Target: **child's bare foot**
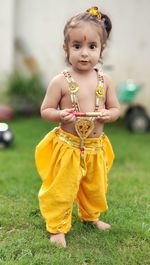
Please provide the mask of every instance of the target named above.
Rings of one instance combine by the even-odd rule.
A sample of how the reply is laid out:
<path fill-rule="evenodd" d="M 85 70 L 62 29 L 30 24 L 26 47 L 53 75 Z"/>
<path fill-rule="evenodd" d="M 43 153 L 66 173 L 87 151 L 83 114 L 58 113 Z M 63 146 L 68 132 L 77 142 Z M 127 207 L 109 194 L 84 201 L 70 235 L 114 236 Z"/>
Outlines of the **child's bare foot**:
<path fill-rule="evenodd" d="M 50 238 L 50 242 L 56 245 L 57 246 L 66 248 L 66 244 L 65 235 L 62 233 L 58 233 L 60 234 L 51 234 Z"/>
<path fill-rule="evenodd" d="M 99 230 L 110 230 L 111 227 L 112 226 L 102 221 L 97 221 L 92 223 L 95 225 L 96 225 Z"/>

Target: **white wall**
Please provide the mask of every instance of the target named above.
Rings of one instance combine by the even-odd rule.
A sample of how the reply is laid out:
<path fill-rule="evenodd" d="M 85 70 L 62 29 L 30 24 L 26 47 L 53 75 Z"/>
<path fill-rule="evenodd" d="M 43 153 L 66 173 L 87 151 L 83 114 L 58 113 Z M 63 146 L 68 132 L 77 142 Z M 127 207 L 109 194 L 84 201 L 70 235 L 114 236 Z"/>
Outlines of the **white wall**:
<path fill-rule="evenodd" d="M 3 83 L 7 74 L 11 71 L 13 67 L 14 47 L 14 29 L 13 31 L 14 25 L 13 23 L 14 19 L 14 0 L 4 0 L 6 1 L 0 0 L 0 83 Z"/>
<path fill-rule="evenodd" d="M 63 29 L 67 19 L 69 19 L 71 16 L 84 11 L 92 5 L 99 5 L 103 7 L 103 9 L 110 13 L 113 7 L 113 0 L 108 0 L 104 5 L 104 1 L 97 1 L 93 1 L 85 0 L 78 0 L 74 1 L 66 0 L 59 1 L 59 0 L 54 1 L 48 0 L 18 0 L 18 11 L 17 36 L 25 41 L 28 47 L 30 47 L 30 52 L 33 53 L 38 60 L 43 71 L 49 79 L 57 73 L 61 71 L 65 67 L 64 58 L 64 54 L 62 46 L 63 44 Z"/>
<path fill-rule="evenodd" d="M 92 6 L 96 5 L 100 7 L 102 11 L 106 12 L 110 17 L 112 21 L 113 27 L 111 38 L 108 44 L 108 48 L 105 52 L 105 65 L 113 66 L 110 72 L 116 86 L 127 79 L 132 78 L 137 82 L 145 84 L 144 92 L 138 95 L 140 101 L 142 96 L 142 99 L 145 104 L 149 105 L 150 85 L 150 59 L 150 32 L 149 34 L 150 17 L 149 13 L 150 7 L 150 0 L 104 0 L 106 1 L 98 0 L 77 0 L 73 1 L 67 0 L 31 0 L 14 0 L 16 3 L 15 33 L 18 39 L 19 37 L 25 44 L 29 54 L 33 55 L 37 60 L 41 70 L 46 78 L 47 82 L 55 75 L 61 71 L 66 66 L 64 60 L 64 55 L 62 47 L 63 43 L 63 30 L 66 20 L 73 15 L 83 11 Z M 12 44 L 11 41 L 6 45 L 10 46 L 6 53 L 6 48 L 3 42 L 3 49 L 5 49 L 5 55 L 2 53 L 5 58 L 12 52 Z M 0 1 L 0 5 L 7 5 L 4 3 L 13 2 L 11 0 Z M 10 25 L 12 18 L 6 21 Z M 0 9 L 0 20 L 3 13 Z M 3 59 L 4 63 L 3 68 L 7 60 Z M 10 8 L 6 13 L 10 14 Z M 7 35 L 11 35 L 11 39 L 13 34 L 7 33 Z M 2 63 L 0 61 L 0 68 Z"/>

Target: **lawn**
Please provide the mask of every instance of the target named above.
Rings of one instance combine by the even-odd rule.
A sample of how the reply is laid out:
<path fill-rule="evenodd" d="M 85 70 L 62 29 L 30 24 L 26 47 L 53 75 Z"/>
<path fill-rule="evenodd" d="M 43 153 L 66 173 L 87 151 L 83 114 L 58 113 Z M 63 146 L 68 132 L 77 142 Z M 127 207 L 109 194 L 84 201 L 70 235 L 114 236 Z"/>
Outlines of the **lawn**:
<path fill-rule="evenodd" d="M 9 124 L 15 135 L 15 140 L 12 147 L 4 150 L 0 150 L 0 238 L 0 264 L 13 265 L 28 265 L 32 264 L 37 265 L 150 265 L 150 259 L 150 165 L 149 161 L 150 155 L 150 133 L 136 135 L 129 133 L 121 122 L 107 126 L 105 130 L 113 145 L 116 156 L 114 165 L 109 175 L 109 188 L 108 197 L 109 210 L 102 215 L 103 220 L 112 224 L 112 229 L 108 232 L 101 232 L 92 226 L 81 223 L 77 216 L 76 205 L 73 212 L 72 228 L 70 232 L 67 236 L 68 245 L 67 249 L 62 249 L 56 248 L 50 244 L 43 220 L 40 215 L 37 197 L 41 182 L 34 165 L 34 150 L 36 145 L 40 140 L 51 128 L 50 124 L 37 118 L 22 118 L 16 119 Z"/>

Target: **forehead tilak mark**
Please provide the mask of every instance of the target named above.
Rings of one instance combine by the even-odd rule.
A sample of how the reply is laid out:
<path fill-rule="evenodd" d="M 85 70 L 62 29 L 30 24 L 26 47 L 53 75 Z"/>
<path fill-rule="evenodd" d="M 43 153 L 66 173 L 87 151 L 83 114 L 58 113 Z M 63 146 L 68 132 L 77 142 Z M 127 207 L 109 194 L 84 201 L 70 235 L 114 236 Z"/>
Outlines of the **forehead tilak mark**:
<path fill-rule="evenodd" d="M 83 40 L 86 41 L 87 39 L 86 35 L 84 35 Z"/>

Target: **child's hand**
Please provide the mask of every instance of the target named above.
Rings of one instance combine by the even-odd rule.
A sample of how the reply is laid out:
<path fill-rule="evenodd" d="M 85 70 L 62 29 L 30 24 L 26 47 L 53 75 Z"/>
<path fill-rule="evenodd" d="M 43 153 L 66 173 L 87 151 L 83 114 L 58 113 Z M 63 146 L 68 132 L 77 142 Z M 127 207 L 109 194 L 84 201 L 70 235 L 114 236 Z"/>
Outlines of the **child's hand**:
<path fill-rule="evenodd" d="M 61 122 L 67 124 L 68 123 L 75 122 L 76 118 L 74 114 L 73 115 L 74 108 L 70 109 L 68 109 L 60 110 L 60 116 Z"/>
<path fill-rule="evenodd" d="M 107 121 L 111 120 L 111 111 L 106 109 L 102 109 L 98 111 L 100 111 L 100 115 L 97 117 L 97 121 L 98 120 L 102 122 L 109 122 Z"/>

